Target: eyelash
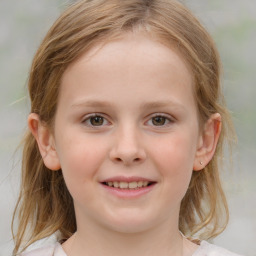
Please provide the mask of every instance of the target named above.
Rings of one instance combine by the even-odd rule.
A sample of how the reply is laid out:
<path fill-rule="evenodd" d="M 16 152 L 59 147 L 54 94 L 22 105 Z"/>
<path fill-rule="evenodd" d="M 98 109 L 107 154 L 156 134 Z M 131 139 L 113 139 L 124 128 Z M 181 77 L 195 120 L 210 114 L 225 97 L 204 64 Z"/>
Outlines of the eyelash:
<path fill-rule="evenodd" d="M 99 113 L 96 113 L 88 115 L 83 119 L 82 123 L 89 127 L 99 127 L 107 125 L 108 125 L 111 123 L 103 116 L 104 115 Z M 92 118 L 97 118 L 95 117 L 100 118 L 103 120 L 103 124 L 98 125 L 94 125 L 90 122 L 94 119 Z M 107 124 L 106 123 L 107 121 Z"/>
<path fill-rule="evenodd" d="M 95 128 L 105 126 L 111 124 L 104 116 L 103 114 L 99 113 L 95 113 L 88 115 L 83 119 L 82 123 L 89 127 L 93 127 Z M 150 122 L 151 122 L 150 126 L 157 127 L 164 127 L 168 126 L 172 123 L 174 122 L 173 118 L 170 118 L 169 114 L 168 116 L 164 114 L 159 114 L 157 113 L 153 115 L 149 120 L 144 123 L 147 124 Z M 153 123 L 154 118 L 160 118 L 164 119 L 164 124 L 157 125 Z M 92 122 L 93 118 L 97 118 L 96 117 L 101 119 L 102 123 L 103 124 L 96 125 L 92 124 Z"/>
<path fill-rule="evenodd" d="M 153 115 L 146 123 L 150 122 L 152 123 L 151 126 L 158 127 L 166 127 L 170 125 L 170 124 L 174 122 L 173 118 L 172 118 L 168 115 L 157 113 Z M 154 125 L 153 123 L 153 119 L 155 118 L 163 118 L 164 120 L 164 124 L 160 125 Z"/>

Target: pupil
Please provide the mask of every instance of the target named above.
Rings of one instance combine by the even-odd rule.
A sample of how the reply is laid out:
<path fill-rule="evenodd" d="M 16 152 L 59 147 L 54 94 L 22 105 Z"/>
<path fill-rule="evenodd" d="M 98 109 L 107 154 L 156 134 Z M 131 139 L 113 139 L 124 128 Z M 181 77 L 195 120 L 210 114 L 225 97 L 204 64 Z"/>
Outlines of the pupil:
<path fill-rule="evenodd" d="M 99 126 L 103 124 L 103 118 L 99 116 L 94 116 L 96 117 L 92 117 L 90 120 L 91 124 L 95 126 Z"/>
<path fill-rule="evenodd" d="M 158 126 L 163 125 L 165 124 L 166 118 L 165 117 L 157 116 L 159 117 L 154 117 L 152 121 L 154 125 Z"/>

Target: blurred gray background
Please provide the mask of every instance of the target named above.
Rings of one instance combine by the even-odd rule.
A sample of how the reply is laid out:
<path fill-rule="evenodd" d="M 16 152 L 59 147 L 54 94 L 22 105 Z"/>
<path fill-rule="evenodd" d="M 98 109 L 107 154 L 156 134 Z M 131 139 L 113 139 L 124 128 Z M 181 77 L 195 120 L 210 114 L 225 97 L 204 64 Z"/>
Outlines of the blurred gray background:
<path fill-rule="evenodd" d="M 234 121 L 238 136 L 238 145 L 234 153 L 234 162 L 233 171 L 227 169 L 223 174 L 223 181 L 229 202 L 231 216 L 229 225 L 225 232 L 213 240 L 214 243 L 241 254 L 251 256 L 256 256 L 256 171 L 254 166 L 256 158 L 256 64 L 256 0 L 183 0 L 194 12 L 208 29 L 217 43 L 223 63 L 224 71 L 223 83 L 228 106 L 232 112 Z M 15 152 L 26 126 L 26 117 L 29 111 L 29 106 L 25 88 L 32 58 L 40 42 L 50 26 L 69 1 L 61 0 L 0 0 L 0 256 L 10 255 L 13 246 L 10 227 L 12 214 L 17 197 L 20 177 L 20 151 Z"/>

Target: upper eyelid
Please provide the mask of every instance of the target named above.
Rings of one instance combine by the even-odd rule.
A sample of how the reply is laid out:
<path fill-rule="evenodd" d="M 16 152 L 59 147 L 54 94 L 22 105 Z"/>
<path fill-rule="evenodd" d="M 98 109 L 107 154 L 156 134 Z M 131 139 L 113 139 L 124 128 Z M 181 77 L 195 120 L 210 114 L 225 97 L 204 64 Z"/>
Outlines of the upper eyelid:
<path fill-rule="evenodd" d="M 108 117 L 106 117 L 106 115 L 102 113 L 94 112 L 96 113 L 93 113 L 87 114 L 82 117 L 82 121 L 80 122 L 84 123 L 88 120 L 93 117 L 99 117 L 97 116 L 101 117 L 109 123 L 112 123 L 110 122 Z"/>
<path fill-rule="evenodd" d="M 175 121 L 175 117 L 169 114 L 163 113 L 155 113 L 150 115 L 149 114 L 150 119 L 155 117 L 159 117 L 157 116 L 163 117 L 170 120 L 171 121 Z"/>
<path fill-rule="evenodd" d="M 150 115 L 154 117 L 157 116 L 170 117 L 170 115 L 165 113 L 154 113 L 152 114 Z"/>
<path fill-rule="evenodd" d="M 156 113 L 149 115 L 149 116 L 145 122 L 144 121 L 144 125 L 149 126 L 151 126 L 157 129 L 162 129 L 167 128 L 171 125 L 174 124 L 176 119 L 172 116 L 170 114 L 160 113 Z M 154 122 L 151 120 L 155 117 L 162 117 L 166 119 L 167 123 L 166 123 L 162 125 L 157 126 L 157 125 L 150 124 L 149 122 Z"/>
<path fill-rule="evenodd" d="M 106 119 L 108 119 L 105 114 L 96 112 L 94 113 L 92 113 L 83 115 L 82 120 L 87 120 L 88 118 L 95 117 L 97 116 L 102 117 Z"/>

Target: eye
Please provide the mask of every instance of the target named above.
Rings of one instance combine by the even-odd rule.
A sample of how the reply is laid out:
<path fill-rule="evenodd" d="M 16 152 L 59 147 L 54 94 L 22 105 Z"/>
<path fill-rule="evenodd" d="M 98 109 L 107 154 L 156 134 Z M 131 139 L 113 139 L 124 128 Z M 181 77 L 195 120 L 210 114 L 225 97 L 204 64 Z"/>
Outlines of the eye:
<path fill-rule="evenodd" d="M 95 126 L 99 126 L 103 125 L 104 121 L 104 118 L 100 116 L 94 116 L 96 117 L 91 117 L 89 120 L 91 125 Z"/>
<path fill-rule="evenodd" d="M 167 126 L 173 122 L 172 118 L 166 116 L 161 114 L 156 114 L 156 115 L 152 117 L 148 122 L 147 120 L 147 124 L 153 126 Z"/>
<path fill-rule="evenodd" d="M 152 120 L 152 124 L 156 126 L 161 126 L 166 124 L 167 120 L 167 118 L 162 116 L 155 116 L 157 117 L 153 117 Z"/>
<path fill-rule="evenodd" d="M 107 119 L 100 115 L 96 114 L 88 116 L 83 120 L 83 123 L 90 127 L 101 126 L 107 125 L 110 123 L 107 120 Z"/>

